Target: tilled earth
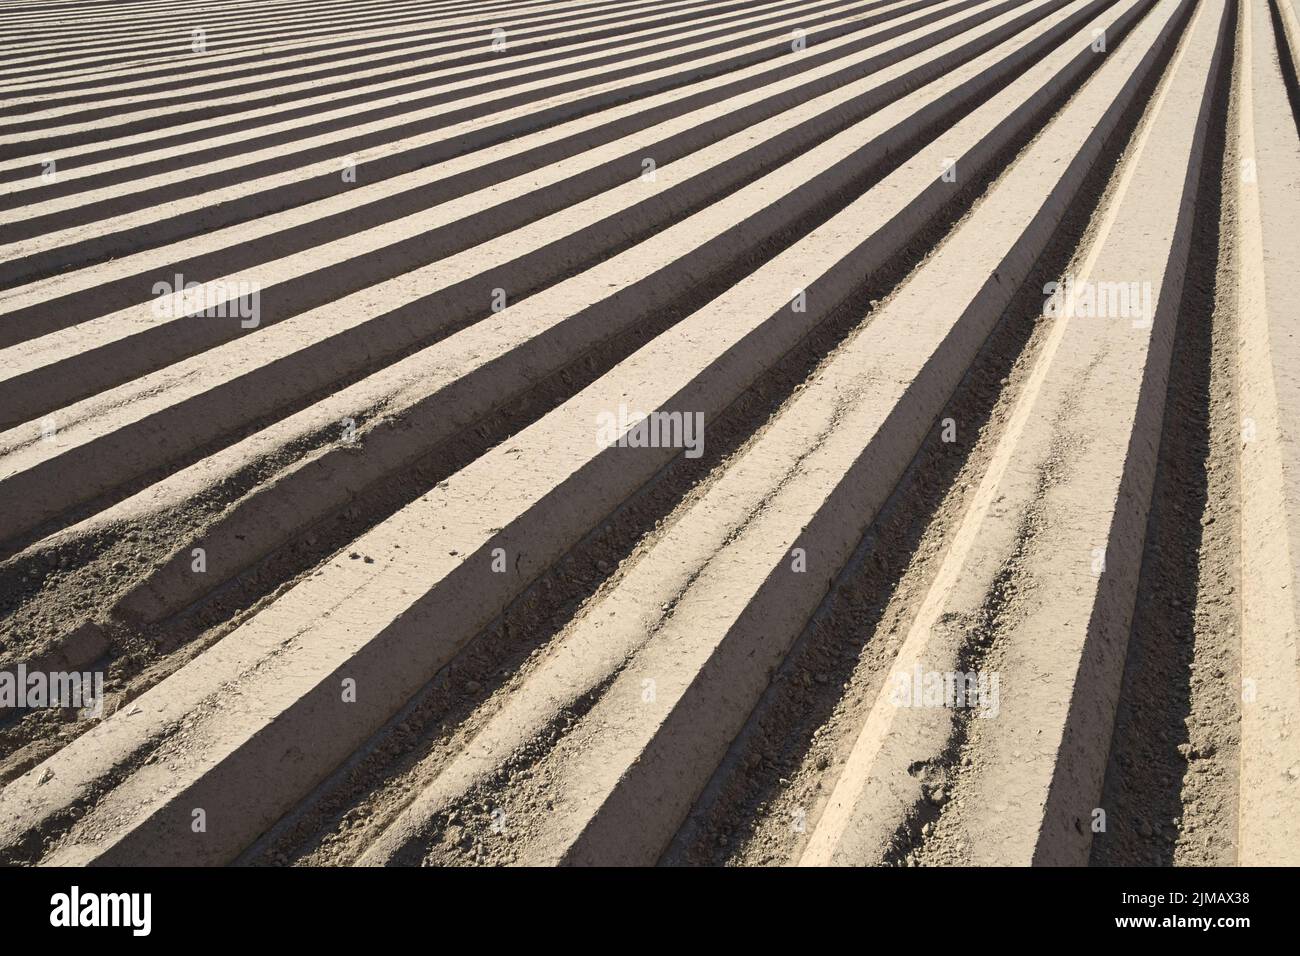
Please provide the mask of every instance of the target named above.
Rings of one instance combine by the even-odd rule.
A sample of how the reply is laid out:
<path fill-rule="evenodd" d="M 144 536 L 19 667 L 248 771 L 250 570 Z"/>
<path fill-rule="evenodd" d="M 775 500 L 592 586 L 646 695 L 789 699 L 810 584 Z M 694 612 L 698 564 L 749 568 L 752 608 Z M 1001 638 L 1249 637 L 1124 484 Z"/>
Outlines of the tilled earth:
<path fill-rule="evenodd" d="M 1287 427 L 1300 413 L 1298 0 L 394 0 L 12 1 L 0 9 L 0 855 L 6 864 L 489 865 L 1250 865 L 1300 862 L 1300 455 Z"/>

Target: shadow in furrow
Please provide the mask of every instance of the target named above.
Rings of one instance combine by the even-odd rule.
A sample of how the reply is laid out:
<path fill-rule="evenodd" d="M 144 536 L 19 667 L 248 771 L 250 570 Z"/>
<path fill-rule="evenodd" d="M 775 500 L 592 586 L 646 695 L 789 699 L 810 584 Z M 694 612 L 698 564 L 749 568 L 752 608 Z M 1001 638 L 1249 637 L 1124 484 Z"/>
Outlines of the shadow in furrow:
<path fill-rule="evenodd" d="M 1223 278 L 1220 260 L 1221 218 L 1232 57 L 1226 55 L 1215 93 L 1193 227 L 1193 240 L 1178 317 L 1154 487 L 1125 666 L 1101 801 L 1107 815 L 1107 831 L 1093 836 L 1092 865 L 1172 865 L 1185 813 L 1185 788 L 1189 777 L 1216 769 L 1203 763 L 1215 748 L 1191 739 L 1194 681 L 1208 680 L 1205 645 L 1213 640 L 1197 622 L 1198 606 L 1208 595 L 1205 589 L 1215 561 L 1210 528 L 1218 509 L 1210 494 L 1211 466 L 1235 469 L 1235 438 L 1215 441 L 1215 414 L 1236 418 L 1231 398 L 1215 391 L 1224 387 L 1215 371 L 1216 323 L 1227 320 L 1216 312 L 1216 296 Z M 1219 831 L 1234 840 L 1235 822 Z M 1236 37 L 1238 22 L 1234 6 L 1231 35 Z"/>

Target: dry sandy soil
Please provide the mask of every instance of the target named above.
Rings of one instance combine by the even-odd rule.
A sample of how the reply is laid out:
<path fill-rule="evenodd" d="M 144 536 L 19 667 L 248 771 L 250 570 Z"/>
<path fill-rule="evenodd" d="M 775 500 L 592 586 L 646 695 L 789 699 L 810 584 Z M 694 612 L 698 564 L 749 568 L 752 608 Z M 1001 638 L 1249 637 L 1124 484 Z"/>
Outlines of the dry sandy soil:
<path fill-rule="evenodd" d="M 1287 425 L 1300 417 L 1300 162 L 1297 0 L 60 0 L 6 0 L 0 16 L 0 856 L 5 864 L 492 865 L 1177 865 L 1300 863 L 1300 451 Z M 76 674 L 101 693 L 39 700 L 33 682 Z"/>

